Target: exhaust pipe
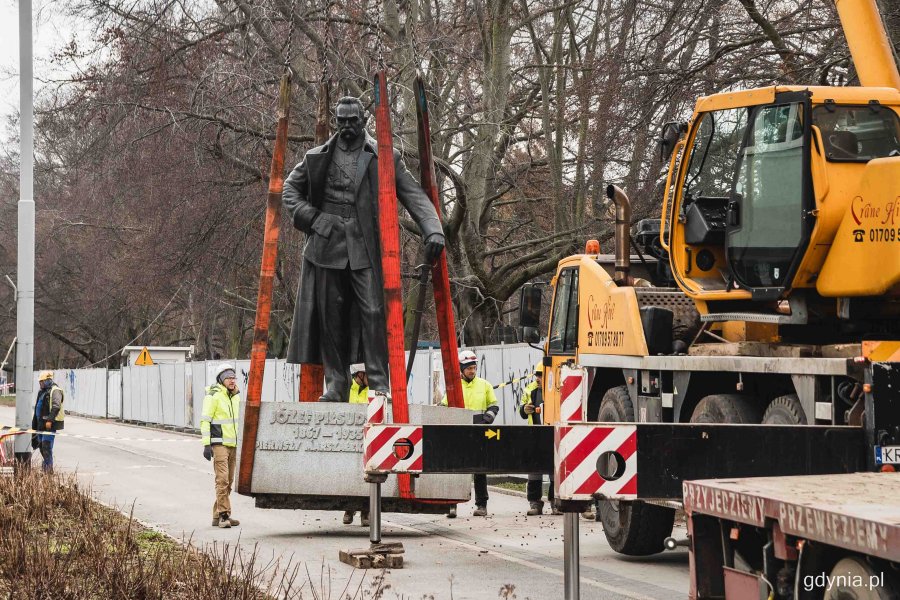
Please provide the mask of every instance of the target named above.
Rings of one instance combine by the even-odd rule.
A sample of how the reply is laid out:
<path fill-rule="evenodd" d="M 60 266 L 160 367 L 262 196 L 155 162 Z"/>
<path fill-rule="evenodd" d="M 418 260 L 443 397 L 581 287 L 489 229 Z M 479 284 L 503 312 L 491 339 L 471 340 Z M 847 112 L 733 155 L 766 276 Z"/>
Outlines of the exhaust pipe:
<path fill-rule="evenodd" d="M 630 200 L 623 190 L 614 184 L 609 184 L 606 189 L 606 196 L 614 202 L 616 208 L 615 215 L 615 269 L 614 280 L 617 284 L 626 285 L 631 285 L 630 268 L 630 229 L 632 212 Z"/>

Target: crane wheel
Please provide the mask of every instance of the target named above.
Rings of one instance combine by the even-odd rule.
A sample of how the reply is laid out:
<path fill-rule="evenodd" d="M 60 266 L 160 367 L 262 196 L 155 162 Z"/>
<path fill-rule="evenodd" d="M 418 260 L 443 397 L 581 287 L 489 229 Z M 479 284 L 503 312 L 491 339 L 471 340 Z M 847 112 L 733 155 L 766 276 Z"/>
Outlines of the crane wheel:
<path fill-rule="evenodd" d="M 834 583 L 825 590 L 823 600 L 897 600 L 900 596 L 895 580 L 889 568 L 874 569 L 863 557 L 855 556 L 850 556 L 841 559 L 836 563 L 831 572 Z M 857 585 L 852 584 L 857 581 Z"/>
<path fill-rule="evenodd" d="M 748 424 L 760 424 L 762 419 L 758 405 L 752 397 L 739 394 L 713 394 L 705 397 L 698 403 L 693 412 L 690 421 L 692 423 L 725 423 Z"/>
<path fill-rule="evenodd" d="M 762 423 L 765 424 L 777 424 L 804 425 L 808 423 L 806 415 L 796 394 L 788 394 L 774 399 L 769 405 L 764 413 Z"/>
<path fill-rule="evenodd" d="M 662 552 L 665 548 L 664 542 L 672 533 L 676 509 L 648 504 L 638 501 L 618 501 L 600 500 L 598 504 L 598 510 L 604 533 L 611 548 L 621 554 L 636 556 L 645 556 Z M 633 423 L 635 415 L 634 407 L 626 386 L 619 386 L 608 390 L 602 399 L 597 420 L 601 422 L 624 422 Z"/>

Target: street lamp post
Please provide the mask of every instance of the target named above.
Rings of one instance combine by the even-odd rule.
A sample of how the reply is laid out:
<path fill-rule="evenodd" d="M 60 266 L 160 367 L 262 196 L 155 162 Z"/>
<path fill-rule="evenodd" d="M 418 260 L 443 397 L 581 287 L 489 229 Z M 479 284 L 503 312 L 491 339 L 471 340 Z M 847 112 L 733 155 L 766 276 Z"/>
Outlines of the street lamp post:
<path fill-rule="evenodd" d="M 31 400 L 33 393 L 34 333 L 35 209 L 33 185 L 34 141 L 33 84 L 32 0 L 19 0 L 20 64 L 20 195 L 18 205 L 18 240 L 16 305 L 17 310 L 16 375 L 16 426 L 28 429 L 31 423 Z M 16 441 L 15 450 L 17 459 L 24 460 L 30 458 L 30 436 L 18 435 Z"/>

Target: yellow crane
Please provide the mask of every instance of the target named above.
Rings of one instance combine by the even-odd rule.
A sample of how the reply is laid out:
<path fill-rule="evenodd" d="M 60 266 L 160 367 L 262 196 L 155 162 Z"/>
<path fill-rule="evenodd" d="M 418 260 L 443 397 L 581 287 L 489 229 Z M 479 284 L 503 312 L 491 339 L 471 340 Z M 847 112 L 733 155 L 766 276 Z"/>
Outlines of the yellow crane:
<path fill-rule="evenodd" d="M 574 364 L 587 369 L 590 381 L 586 418 L 598 421 L 861 425 L 864 418 L 879 444 L 900 444 L 899 417 L 893 409 L 873 411 L 872 368 L 855 371 L 853 364 L 891 364 L 900 358 L 900 75 L 875 0 L 835 0 L 861 86 L 845 87 L 790 85 L 724 92 L 700 98 L 688 123 L 668 123 L 662 128 L 661 149 L 670 162 L 660 219 L 640 221 L 635 237 L 648 255 L 638 265 L 630 255 L 631 210 L 626 193 L 612 185 L 606 191 L 616 207 L 615 257 L 601 256 L 594 241 L 583 253 L 562 259 L 553 280 L 553 300 L 544 363 L 545 423 L 558 420 L 562 366 Z M 672 528 L 674 508 L 635 502 L 603 501 L 599 504 L 605 532 L 613 548 L 628 555 L 658 553 Z"/>

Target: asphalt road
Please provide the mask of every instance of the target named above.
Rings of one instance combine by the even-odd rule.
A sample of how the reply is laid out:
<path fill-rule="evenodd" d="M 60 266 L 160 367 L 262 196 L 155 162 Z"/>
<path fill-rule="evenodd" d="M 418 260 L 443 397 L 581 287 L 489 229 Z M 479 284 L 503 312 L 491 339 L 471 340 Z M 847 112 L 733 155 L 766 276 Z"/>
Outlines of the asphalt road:
<path fill-rule="evenodd" d="M 202 546 L 238 543 L 248 553 L 256 546 L 262 563 L 278 560 L 283 570 L 288 562 L 299 567 L 304 598 L 344 598 L 344 591 L 372 590 L 377 573 L 357 571 L 337 560 L 338 550 L 367 547 L 368 528 L 342 525 L 340 512 L 255 509 L 253 499 L 233 494 L 233 515 L 241 521 L 241 527 L 225 530 L 210 527 L 214 480 L 211 465 L 203 459 L 199 438 L 189 435 L 103 421 L 67 416 L 65 432 L 104 439 L 61 437 L 56 444 L 56 468 L 74 472 L 92 487 L 95 497 L 175 537 Z M 405 567 L 385 573 L 386 598 L 483 599 L 501 597 L 501 590 L 514 587 L 512 598 L 537 600 L 563 598 L 563 561 L 562 516 L 525 517 L 526 499 L 492 491 L 488 518 L 471 518 L 473 504 L 461 505 L 456 521 L 433 515 L 384 514 L 383 540 L 404 542 Z M 581 520 L 581 598 L 586 599 L 673 599 L 686 597 L 688 585 L 688 557 L 685 548 L 641 560 L 617 555 L 607 546 L 600 524 Z M 0 407 L 0 424 L 13 425 L 14 408 Z M 137 441 L 146 438 L 169 441 Z M 682 527 L 675 534 L 685 535 Z"/>

